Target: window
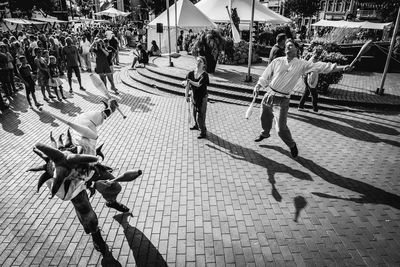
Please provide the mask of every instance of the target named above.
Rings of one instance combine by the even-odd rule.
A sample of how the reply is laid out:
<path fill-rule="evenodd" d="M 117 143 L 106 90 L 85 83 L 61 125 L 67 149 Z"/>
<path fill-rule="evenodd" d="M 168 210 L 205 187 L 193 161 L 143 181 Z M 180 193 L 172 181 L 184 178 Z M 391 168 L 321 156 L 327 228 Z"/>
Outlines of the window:
<path fill-rule="evenodd" d="M 350 10 L 351 1 L 350 0 L 346 0 L 345 5 L 345 9 L 343 10 L 348 11 Z"/>
<path fill-rule="evenodd" d="M 341 12 L 342 10 L 343 5 L 342 0 L 338 0 L 336 4 L 336 8 L 335 11 L 337 12 Z"/>
<path fill-rule="evenodd" d="M 326 1 L 321 1 L 320 5 L 320 9 L 321 11 L 325 11 L 326 5 Z"/>
<path fill-rule="evenodd" d="M 331 0 L 329 1 L 328 2 L 328 6 L 327 10 L 329 11 L 333 11 L 333 1 Z"/>

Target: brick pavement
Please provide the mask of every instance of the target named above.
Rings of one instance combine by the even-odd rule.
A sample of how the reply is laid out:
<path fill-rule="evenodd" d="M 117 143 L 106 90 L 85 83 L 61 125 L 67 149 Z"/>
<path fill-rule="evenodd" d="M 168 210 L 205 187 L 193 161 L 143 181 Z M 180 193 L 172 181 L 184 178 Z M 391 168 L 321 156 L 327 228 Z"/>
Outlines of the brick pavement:
<path fill-rule="evenodd" d="M 336 84 L 331 86 L 327 95 L 320 95 L 321 98 L 325 98 L 337 100 L 346 100 L 358 102 L 400 104 L 400 73 L 388 73 L 385 83 L 385 93 L 382 97 L 375 94 L 375 90 L 380 86 L 382 73 L 364 72 L 356 72 L 344 74 L 343 80 Z M 218 64 L 215 74 L 210 75 L 211 81 L 227 85 L 233 84 L 249 87 L 253 87 L 260 76 L 266 68 L 267 62 L 253 64 L 251 71 L 253 78 L 253 83 L 248 83 L 244 81 L 248 72 L 247 65 L 224 65 Z M 176 59 L 172 59 L 175 68 L 168 67 L 168 57 L 152 58 L 152 63 L 157 66 L 162 68 L 165 73 L 185 77 L 188 71 L 193 69 L 195 65 L 194 57 L 186 54 L 186 52 L 181 52 L 182 56 Z M 300 79 L 296 86 L 293 94 L 298 95 L 302 95 L 304 88 L 304 84 Z"/>
<path fill-rule="evenodd" d="M 398 179 L 400 175 L 400 122 L 398 113 L 344 113 L 324 111 L 320 114 L 301 112 L 291 109 L 288 123 L 300 150 L 300 157 L 294 161 L 274 131 L 270 139 L 257 144 L 252 141 L 260 130 L 259 121 L 256 114 L 248 120 L 243 119 L 247 107 L 218 103 L 209 104 L 207 115 L 207 126 L 210 132 L 207 140 L 198 140 L 195 133 L 188 130 L 186 105 L 182 98 L 151 95 L 119 84 L 121 109 L 129 115 L 125 121 L 116 113 L 100 130 L 100 143 L 104 142 L 105 163 L 116 168 L 116 174 L 138 167 L 145 173 L 133 183 L 125 184 L 119 199 L 132 209 L 133 217 L 113 217 L 119 213 L 106 207 L 98 193 L 91 199 L 106 241 L 113 250 L 113 255 L 125 266 L 150 266 L 154 259 L 165 260 L 169 266 L 296 266 L 398 266 L 400 262 L 400 183 Z M 11 102 L 11 110 L 0 116 L 0 166 L 0 266 L 100 266 L 100 255 L 94 249 L 89 236 L 85 234 L 70 203 L 55 199 L 48 200 L 49 192 L 44 187 L 36 194 L 38 174 L 24 171 L 43 162 L 32 151 L 32 146 L 37 142 L 49 143 L 49 131 L 59 136 L 67 127 L 27 107 L 23 94 L 19 93 L 15 100 Z M 83 74 L 83 81 L 89 92 L 77 92 L 73 98 L 62 104 L 54 102 L 44 107 L 66 117 L 101 107 L 99 95 L 90 83 L 87 74 Z M 293 221 L 295 213 L 294 200 L 304 200 L 307 204 L 301 212 L 297 223 Z"/>

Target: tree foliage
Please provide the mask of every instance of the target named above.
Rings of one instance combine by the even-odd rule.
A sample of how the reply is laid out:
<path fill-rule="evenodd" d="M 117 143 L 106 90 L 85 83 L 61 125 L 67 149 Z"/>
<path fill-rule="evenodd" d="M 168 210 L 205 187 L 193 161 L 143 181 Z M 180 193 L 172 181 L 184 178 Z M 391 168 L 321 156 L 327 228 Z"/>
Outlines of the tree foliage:
<path fill-rule="evenodd" d="M 153 10 L 155 15 L 158 16 L 158 15 L 166 10 L 166 0 L 142 0 L 144 1 L 146 6 L 147 6 L 152 10 Z M 175 1 L 173 0 L 169 0 L 169 6 L 173 5 Z M 189 0 L 194 4 L 198 2 L 200 1 L 198 0 Z"/>
<path fill-rule="evenodd" d="M 9 0 L 10 10 L 13 11 L 17 10 L 17 9 L 26 14 L 29 16 L 32 12 L 33 7 L 36 6 L 37 9 L 42 9 L 44 12 L 49 13 L 53 10 L 54 6 L 53 1 L 51 0 L 39 0 L 33 1 L 25 0 L 27 1 L 15 0 Z"/>
<path fill-rule="evenodd" d="M 285 3 L 285 10 L 289 12 L 291 12 L 302 17 L 310 17 L 317 13 L 319 9 L 320 4 L 320 0 L 286 0 Z"/>

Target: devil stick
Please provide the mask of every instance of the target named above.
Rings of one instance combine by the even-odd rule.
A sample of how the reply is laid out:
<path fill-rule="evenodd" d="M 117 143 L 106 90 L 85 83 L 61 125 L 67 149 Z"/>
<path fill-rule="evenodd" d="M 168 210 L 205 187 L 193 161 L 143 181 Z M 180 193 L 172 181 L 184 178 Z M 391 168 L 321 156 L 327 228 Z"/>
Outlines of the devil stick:
<path fill-rule="evenodd" d="M 92 73 L 92 74 L 89 75 L 92 81 L 96 88 L 104 94 L 107 99 L 111 99 L 112 98 L 104 84 L 97 76 Z M 120 109 L 118 105 L 117 105 L 118 106 L 116 108 L 125 120 L 126 117 Z"/>
<path fill-rule="evenodd" d="M 361 48 L 354 60 L 351 62 L 350 67 L 354 67 L 355 63 L 360 60 L 361 56 L 362 56 L 367 53 L 370 48 L 371 48 L 373 44 L 372 40 L 370 40 L 366 42 Z"/>

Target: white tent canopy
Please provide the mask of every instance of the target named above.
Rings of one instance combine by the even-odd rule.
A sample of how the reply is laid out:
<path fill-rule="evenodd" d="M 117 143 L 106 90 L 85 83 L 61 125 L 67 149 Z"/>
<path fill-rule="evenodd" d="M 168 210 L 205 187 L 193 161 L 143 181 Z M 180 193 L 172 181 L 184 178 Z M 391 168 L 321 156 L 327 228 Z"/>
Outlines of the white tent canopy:
<path fill-rule="evenodd" d="M 281 14 L 275 12 L 268 8 L 268 3 L 263 3 L 262 5 L 272 12 L 277 16 L 287 23 L 293 22 L 292 21 L 292 20 L 282 15 L 279 15 Z"/>
<path fill-rule="evenodd" d="M 23 25 L 42 25 L 47 23 L 45 22 L 34 21 L 30 20 L 17 18 L 4 18 L 3 21 L 16 24 Z"/>
<path fill-rule="evenodd" d="M 347 28 L 351 28 L 372 29 L 377 29 L 382 30 L 386 27 L 390 26 L 393 23 L 374 23 L 366 21 L 362 22 L 354 22 L 341 20 L 339 21 L 325 20 L 321 20 L 311 25 L 314 26 L 334 27 Z"/>
<path fill-rule="evenodd" d="M 116 9 L 112 7 L 105 10 L 95 13 L 95 15 L 105 15 L 110 17 L 127 16 L 131 13 L 124 12 Z"/>
<path fill-rule="evenodd" d="M 195 5 L 214 22 L 221 22 L 226 23 L 230 21 L 227 10 L 226 11 L 226 6 L 236 8 L 238 15 L 240 19 L 241 23 L 249 23 L 251 20 L 251 2 L 253 1 L 247 0 L 202 0 Z M 290 22 L 290 20 L 276 13 L 269 9 L 258 1 L 255 1 L 254 21 L 263 22 L 274 24 L 281 24 L 285 23 Z"/>
<path fill-rule="evenodd" d="M 177 27 L 175 21 L 175 4 L 170 6 L 169 10 L 170 18 L 169 20 L 171 32 L 170 30 L 171 44 L 171 51 L 175 51 L 176 44 L 175 35 L 176 31 L 192 29 L 194 33 L 200 32 L 201 30 L 208 29 L 216 28 L 217 26 L 202 12 L 197 8 L 188 0 L 179 0 L 176 2 L 177 16 Z M 150 49 L 150 41 L 155 40 L 158 44 L 161 38 L 161 43 L 159 44 L 160 50 L 164 53 L 168 52 L 168 45 L 167 22 L 167 11 L 165 11 L 156 18 L 148 24 L 148 35 L 147 33 L 148 46 Z M 157 23 L 163 23 L 163 33 L 160 34 L 156 32 L 156 27 Z"/>

